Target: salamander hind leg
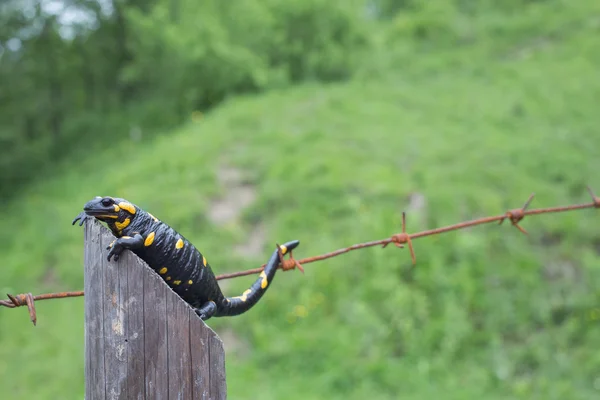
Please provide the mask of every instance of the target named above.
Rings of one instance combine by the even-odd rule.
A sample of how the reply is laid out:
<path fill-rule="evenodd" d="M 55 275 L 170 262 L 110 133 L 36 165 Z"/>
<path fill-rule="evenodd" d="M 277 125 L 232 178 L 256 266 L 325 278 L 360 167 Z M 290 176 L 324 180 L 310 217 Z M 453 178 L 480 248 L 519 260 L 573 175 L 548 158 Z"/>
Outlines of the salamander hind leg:
<path fill-rule="evenodd" d="M 199 308 L 194 309 L 197 315 L 204 321 L 208 320 L 210 318 L 216 314 L 217 308 L 216 304 L 212 301 L 208 301 L 203 305 Z"/>

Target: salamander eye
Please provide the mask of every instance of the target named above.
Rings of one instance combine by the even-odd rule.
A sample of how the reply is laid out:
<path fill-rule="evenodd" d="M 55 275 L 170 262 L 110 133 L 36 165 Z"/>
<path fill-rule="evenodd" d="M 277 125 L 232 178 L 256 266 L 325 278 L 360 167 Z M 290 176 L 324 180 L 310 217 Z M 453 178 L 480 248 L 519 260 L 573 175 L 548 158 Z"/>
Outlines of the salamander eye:
<path fill-rule="evenodd" d="M 107 207 L 113 204 L 113 200 L 110 198 L 103 198 L 101 201 L 102 205 L 106 207 Z"/>

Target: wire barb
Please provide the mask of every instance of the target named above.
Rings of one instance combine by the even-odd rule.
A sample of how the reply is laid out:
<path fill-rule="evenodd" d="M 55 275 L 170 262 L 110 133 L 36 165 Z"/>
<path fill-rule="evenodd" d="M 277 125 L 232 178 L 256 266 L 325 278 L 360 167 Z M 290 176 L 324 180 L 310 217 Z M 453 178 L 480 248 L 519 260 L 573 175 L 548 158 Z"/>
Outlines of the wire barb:
<path fill-rule="evenodd" d="M 526 235 L 527 231 L 518 224 L 526 216 L 571 211 L 592 208 L 600 208 L 600 200 L 588 185 L 587 189 L 592 198 L 592 203 L 587 203 L 527 210 L 534 197 L 533 192 L 521 208 L 510 210 L 501 215 L 484 217 L 443 227 L 435 228 L 411 234 L 406 233 L 406 213 L 402 212 L 402 228 L 401 233 L 397 233 L 388 238 L 356 244 L 327 253 L 298 260 L 294 258 L 291 249 L 289 253 L 289 259 L 285 259 L 279 244 L 277 246 L 280 263 L 279 268 L 285 271 L 298 268 L 304 274 L 303 264 L 320 261 L 338 256 L 351 251 L 377 246 L 387 247 L 392 242 L 396 247 L 403 248 L 406 243 L 409 248 L 413 264 L 416 264 L 416 258 L 412 242 L 413 239 L 440 234 L 469 227 L 496 222 L 500 225 L 506 219 L 510 220 L 512 225 Z M 27 305 L 31 320 L 35 326 L 37 320 L 35 306 L 35 301 L 69 297 L 77 297 L 85 295 L 83 291 L 73 292 L 50 293 L 34 296 L 30 293 L 15 295 L 8 295 L 8 300 L 0 300 L 0 305 L 9 308 L 14 308 Z M 261 267 L 242 271 L 217 275 L 215 279 L 220 280 L 261 273 L 266 265 L 264 263 Z"/>
<path fill-rule="evenodd" d="M 587 185 L 587 189 L 589 193 L 592 198 L 593 203 L 595 208 L 600 208 L 600 198 L 596 196 L 591 187 Z"/>
<path fill-rule="evenodd" d="M 399 233 L 392 235 L 389 242 L 383 244 L 381 248 L 385 248 L 388 244 L 393 243 L 396 247 L 400 248 L 404 248 L 404 244 L 408 245 L 413 264 L 416 265 L 416 258 L 410 235 L 406 233 L 406 214 L 403 210 L 402 215 L 402 229 L 401 233 Z"/>
<path fill-rule="evenodd" d="M 289 259 L 285 259 L 280 245 L 276 244 L 278 252 L 280 263 L 280 267 L 283 271 L 287 271 L 292 269 L 297 268 L 304 274 L 304 269 L 302 265 L 293 257 L 293 250 L 289 250 Z"/>
<path fill-rule="evenodd" d="M 505 218 L 503 218 L 499 221 L 499 225 L 503 223 L 504 219 L 507 218 L 511 221 L 512 225 L 514 226 L 525 235 L 528 235 L 528 232 L 518 224 L 525 216 L 526 211 L 534 197 L 536 193 L 532 193 L 528 199 L 525 203 L 522 208 L 514 209 L 510 210 L 505 213 Z"/>
<path fill-rule="evenodd" d="M 64 292 L 43 294 L 34 296 L 30 293 L 15 295 L 7 294 L 8 300 L 0 300 L 0 305 L 9 308 L 14 308 L 27 305 L 32 324 L 36 325 L 37 321 L 37 315 L 35 307 L 35 301 L 72 297 L 79 297 L 84 295 L 84 291 L 77 291 L 75 292 Z"/>
<path fill-rule="evenodd" d="M 30 319 L 35 327 L 37 320 L 35 305 L 34 298 L 30 292 L 25 294 L 21 294 L 14 296 L 10 294 L 7 294 L 11 304 L 6 306 L 12 308 L 27 305 L 30 317 Z M 6 301 L 3 301 L 2 304 L 4 303 Z"/>

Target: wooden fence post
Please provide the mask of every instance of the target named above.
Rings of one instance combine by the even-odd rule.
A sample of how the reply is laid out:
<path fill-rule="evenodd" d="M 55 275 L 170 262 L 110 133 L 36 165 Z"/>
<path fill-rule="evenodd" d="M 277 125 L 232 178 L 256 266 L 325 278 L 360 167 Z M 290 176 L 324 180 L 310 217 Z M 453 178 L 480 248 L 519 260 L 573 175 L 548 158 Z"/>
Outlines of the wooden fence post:
<path fill-rule="evenodd" d="M 106 260 L 107 252 L 106 247 L 115 239 L 106 228 L 94 220 L 85 223 L 84 279 L 85 301 L 85 383 L 87 400 L 139 399 L 226 399 L 225 362 L 223 344 L 219 337 L 197 316 L 190 306 L 174 293 L 158 275 L 130 251 L 125 251 L 117 262 Z"/>

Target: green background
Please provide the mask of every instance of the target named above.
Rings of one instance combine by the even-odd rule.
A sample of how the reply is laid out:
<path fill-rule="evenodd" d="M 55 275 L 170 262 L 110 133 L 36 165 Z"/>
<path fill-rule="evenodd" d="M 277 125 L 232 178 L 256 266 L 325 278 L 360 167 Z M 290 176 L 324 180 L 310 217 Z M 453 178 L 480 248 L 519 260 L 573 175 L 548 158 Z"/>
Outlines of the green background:
<path fill-rule="evenodd" d="M 401 211 L 406 211 L 409 233 L 517 208 L 535 191 L 534 208 L 590 201 L 585 186 L 599 187 L 600 1 L 407 1 L 243 0 L 231 1 L 154 0 L 112 2 L 108 11 L 101 3 L 71 1 L 71 6 L 95 17 L 94 23 L 70 22 L 32 1 L 32 8 L 11 0 L 0 6 L 0 255 L 0 294 L 76 290 L 83 288 L 83 232 L 69 224 L 85 202 L 98 194 L 126 198 L 173 226 L 204 252 L 217 274 L 255 267 L 266 261 L 275 242 L 299 239 L 298 259 L 400 232 Z M 306 273 L 280 272 L 260 304 L 240 317 L 209 320 L 226 345 L 228 396 L 233 399 L 394 399 L 398 398 L 592 399 L 600 392 L 600 321 L 590 317 L 600 304 L 600 238 L 597 209 L 525 218 L 521 225 L 531 233 L 527 237 L 508 225 L 478 227 L 414 241 L 418 264 L 413 267 L 407 250 L 370 248 L 305 266 Z M 81 399 L 84 393 L 83 298 L 37 302 L 38 326 L 33 328 L 24 309 L 0 309 L 0 396 L 5 399 Z M 226 295 L 238 295 L 256 278 L 248 277 L 220 282 Z"/>

